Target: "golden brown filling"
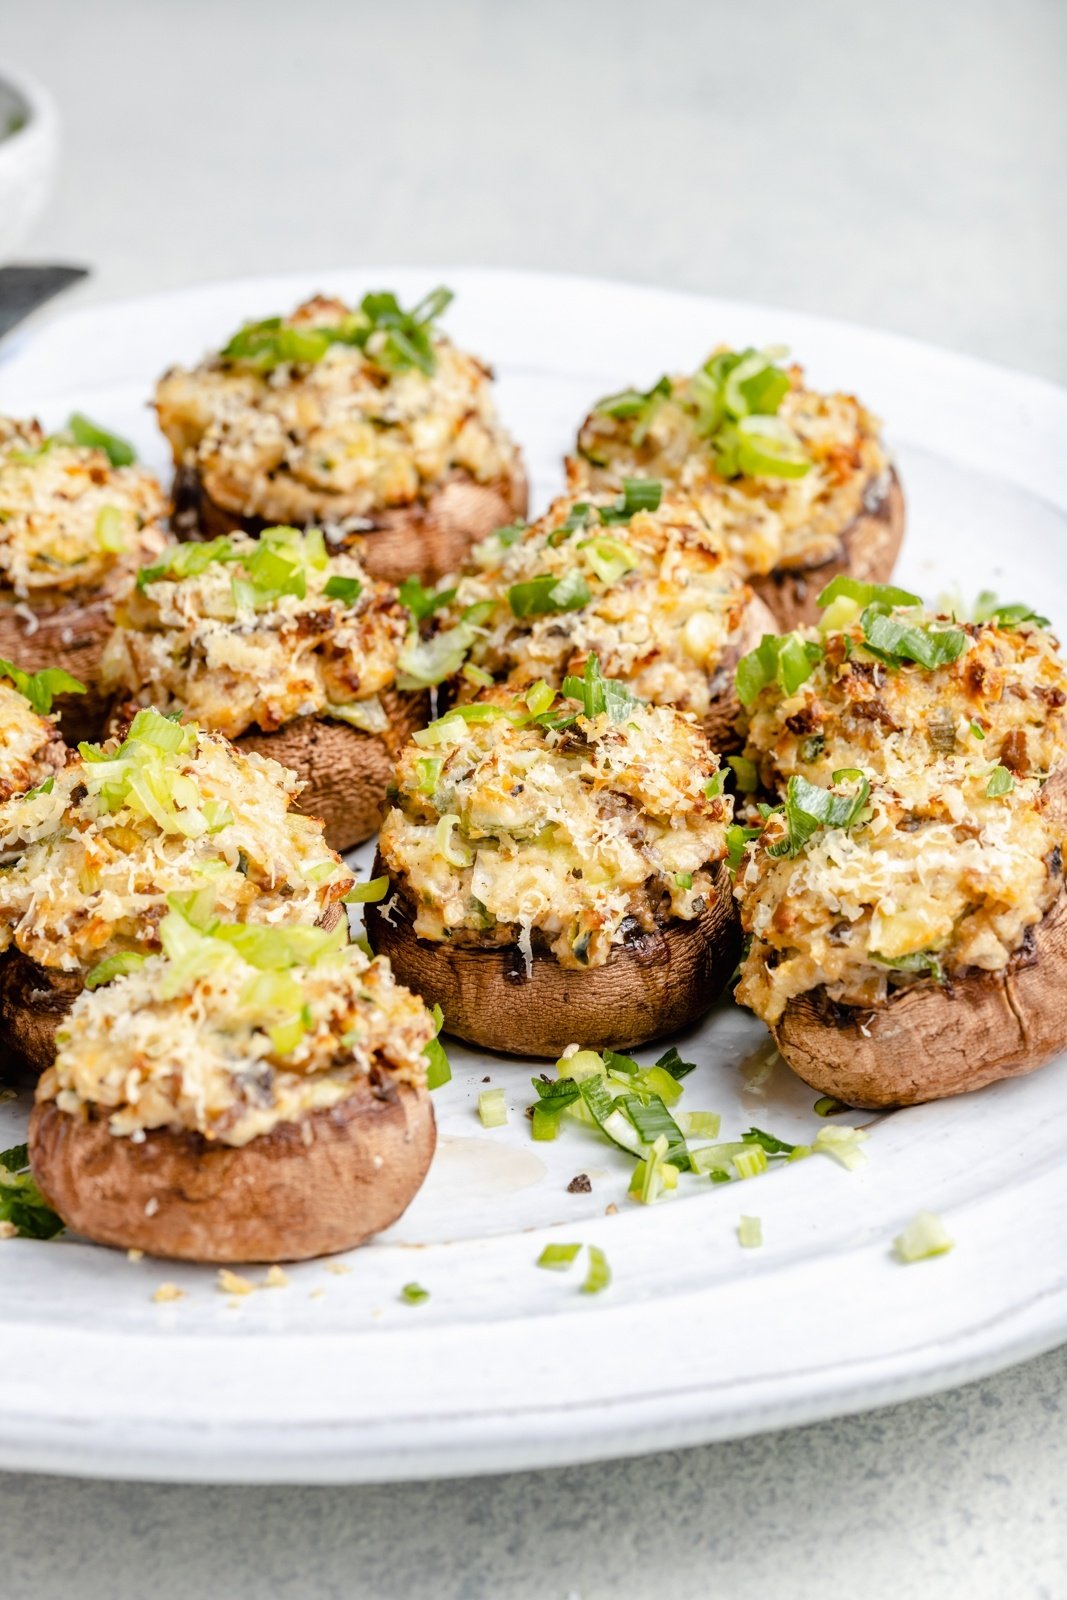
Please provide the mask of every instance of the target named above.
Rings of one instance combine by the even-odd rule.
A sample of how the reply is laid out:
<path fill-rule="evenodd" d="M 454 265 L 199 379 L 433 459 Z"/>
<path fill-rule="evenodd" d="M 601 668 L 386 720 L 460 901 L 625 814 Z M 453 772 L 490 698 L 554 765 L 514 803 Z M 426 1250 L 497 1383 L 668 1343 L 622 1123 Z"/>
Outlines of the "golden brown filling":
<path fill-rule="evenodd" d="M 366 576 L 353 553 L 328 554 L 319 530 L 269 529 L 258 542 L 242 535 L 178 547 L 140 575 L 137 586 L 117 611 L 117 627 L 105 654 L 103 667 L 106 684 L 162 711 L 187 713 L 209 729 L 235 739 L 254 725 L 268 733 L 301 716 L 335 717 L 374 733 L 389 725 L 378 693 L 392 686 L 408 618 L 393 589 Z"/>
<path fill-rule="evenodd" d="M 422 1001 L 394 981 L 388 962 L 368 959 L 357 947 L 308 927 L 277 929 L 226 927 L 205 933 L 171 911 L 162 926 L 170 959 L 158 955 L 108 986 L 80 995 L 59 1034 L 56 1062 L 39 1083 L 37 1100 L 54 1100 L 61 1111 L 77 1117 L 106 1115 L 112 1134 L 141 1140 L 148 1129 L 196 1133 L 235 1147 L 336 1104 L 368 1086 L 386 1098 L 397 1084 L 425 1087 L 425 1050 L 436 1029 Z"/>
<path fill-rule="evenodd" d="M 463 628 L 465 618 L 474 616 L 469 662 L 519 687 L 541 678 L 558 689 L 568 674 L 580 674 L 589 655 L 596 654 L 604 675 L 624 682 L 643 700 L 706 715 L 713 700 L 730 689 L 751 592 L 726 561 L 724 550 L 690 503 L 677 497 L 629 514 L 615 496 L 598 494 L 583 502 L 563 496 L 532 526 L 491 535 L 473 551 L 472 570 L 460 579 L 453 602 L 440 613 L 440 629 Z"/>
<path fill-rule="evenodd" d="M 317 296 L 287 317 L 244 329 L 225 350 L 190 370 L 175 367 L 160 380 L 155 398 L 159 419 L 178 465 L 194 466 L 210 499 L 230 511 L 279 523 L 339 522 L 422 501 L 451 476 L 462 475 L 484 484 L 512 476 L 519 468 L 518 452 L 497 417 L 490 370 L 437 332 L 432 316 L 401 331 L 420 361 L 408 358 L 384 325 L 367 330 L 368 314 L 336 300 Z"/>
<path fill-rule="evenodd" d="M 911 607 L 877 607 L 840 629 L 812 630 L 764 643 L 764 660 L 742 663 L 739 684 L 777 670 L 750 699 L 747 753 L 783 801 L 741 863 L 736 884 L 743 924 L 753 938 L 736 995 L 770 1023 L 777 1021 L 789 1000 L 818 987 L 839 1004 L 876 1006 L 904 984 L 941 981 L 972 969 L 999 971 L 1011 961 L 1062 890 L 1067 815 L 1062 792 L 1067 743 L 1067 679 L 1053 639 L 1035 624 L 961 623 Z M 902 648 L 938 664 L 902 658 Z"/>
<path fill-rule="evenodd" d="M 397 766 L 397 801 L 383 824 L 379 847 L 391 875 L 415 908 L 415 932 L 426 939 L 468 938 L 493 944 L 518 943 L 529 961 L 533 937 L 565 966 L 602 965 L 628 930 L 649 929 L 667 918 L 696 919 L 711 894 L 715 864 L 722 860 L 732 801 L 718 793 L 721 779 L 716 758 L 696 720 L 674 711 L 610 697 L 607 709 L 597 709 L 598 679 L 591 672 L 588 708 L 574 700 L 557 700 L 545 685 L 535 686 L 519 701 L 502 691 L 445 715 L 406 747 Z"/>
<path fill-rule="evenodd" d="M 63 435 L 47 437 L 38 423 L 0 418 L 0 581 L 20 599 L 42 604 L 58 601 L 76 590 L 104 586 L 120 591 L 131 581 L 139 565 L 152 559 L 166 542 L 160 523 L 165 514 L 164 496 L 155 477 L 135 466 L 113 467 L 103 450 L 75 445 Z"/>
<path fill-rule="evenodd" d="M 721 377 L 722 364 L 735 354 L 719 349 L 697 373 L 666 378 L 646 395 L 608 397 L 582 424 L 567 474 L 573 491 L 618 489 L 627 477 L 649 477 L 690 496 L 739 569 L 746 574 L 765 574 L 774 569 L 814 567 L 838 554 L 842 534 L 862 511 L 884 493 L 889 466 L 877 421 L 852 395 L 820 394 L 805 387 L 801 367 L 783 370 L 751 351 L 742 356 L 754 369 L 754 383 L 763 383 L 763 399 L 752 389 L 747 399 Z M 765 394 L 779 372 L 784 393 Z"/>
<path fill-rule="evenodd" d="M 86 973 L 111 956 L 158 947 L 158 925 L 172 893 L 206 895 L 222 919 L 279 925 L 314 921 L 326 907 L 343 896 L 354 880 L 337 855 L 325 845 L 321 823 L 289 810 L 300 784 L 289 770 L 256 754 L 240 755 L 223 739 L 145 711 L 138 715 L 125 742 L 87 748 L 57 775 L 51 790 L 10 800 L 0 807 L 0 850 L 16 861 L 0 873 L 0 949 L 13 946 L 43 967 Z"/>

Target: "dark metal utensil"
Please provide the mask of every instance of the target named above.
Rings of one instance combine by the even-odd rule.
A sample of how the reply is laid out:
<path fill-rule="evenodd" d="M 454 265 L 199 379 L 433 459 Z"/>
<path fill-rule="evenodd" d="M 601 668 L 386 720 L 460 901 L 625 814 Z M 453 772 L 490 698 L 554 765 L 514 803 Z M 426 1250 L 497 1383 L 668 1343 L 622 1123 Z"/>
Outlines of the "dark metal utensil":
<path fill-rule="evenodd" d="M 0 338 L 38 307 L 76 282 L 88 276 L 88 269 L 74 266 L 13 265 L 0 267 Z"/>

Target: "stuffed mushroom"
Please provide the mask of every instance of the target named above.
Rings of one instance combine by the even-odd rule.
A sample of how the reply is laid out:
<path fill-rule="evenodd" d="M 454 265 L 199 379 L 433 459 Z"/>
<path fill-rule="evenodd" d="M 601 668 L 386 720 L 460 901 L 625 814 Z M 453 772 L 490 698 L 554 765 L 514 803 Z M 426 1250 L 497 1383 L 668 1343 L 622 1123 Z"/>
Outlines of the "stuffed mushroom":
<path fill-rule="evenodd" d="M 739 941 L 725 861 L 732 800 L 722 793 L 723 773 L 695 717 L 638 702 L 623 685 L 602 679 L 593 655 L 581 680 L 567 679 L 562 697 L 540 682 L 519 698 L 502 689 L 451 711 L 414 738 L 397 765 L 395 803 L 380 832 L 381 899 L 366 908 L 371 946 L 390 957 L 399 978 L 442 1007 L 447 1030 L 474 1043 L 513 1054 L 557 1057 L 568 1044 L 631 1046 L 680 1028 L 706 1012 L 733 971 Z"/>
<path fill-rule="evenodd" d="M 159 946 L 159 924 L 174 893 L 211 907 L 223 919 L 275 926 L 344 916 L 338 903 L 354 884 L 353 876 L 325 842 L 321 824 L 290 809 L 299 784 L 290 771 L 256 753 L 240 754 L 219 736 L 178 724 L 149 709 L 138 713 L 125 740 L 84 746 L 50 782 L 0 805 L 0 848 L 7 860 L 0 882 L 0 1022 L 8 1047 L 23 1064 L 39 1071 L 51 1061 L 56 1026 L 81 990 L 105 984 Z"/>
<path fill-rule="evenodd" d="M 57 705 L 65 735 L 71 740 L 98 735 L 106 709 L 99 662 L 111 629 L 113 608 L 129 589 L 139 567 L 155 558 L 167 540 L 161 523 L 167 506 L 156 478 L 134 465 L 130 447 L 77 416 L 68 431 L 48 436 L 37 422 L 0 418 L 0 655 L 29 673 L 62 668 L 86 689 L 84 694 L 59 693 Z"/>
<path fill-rule="evenodd" d="M 386 962 L 369 959 L 343 935 L 305 926 L 198 924 L 172 909 L 159 927 L 163 950 L 108 987 L 80 995 L 58 1035 L 56 1061 L 39 1082 L 29 1133 L 30 1161 L 41 1193 L 69 1226 L 99 1243 L 204 1263 L 296 1260 L 349 1249 L 397 1219 L 426 1175 L 435 1143 L 434 1118 L 426 1083 L 426 1053 L 436 1028 L 423 1002 L 395 982 Z"/>
<path fill-rule="evenodd" d="M 429 719 L 426 693 L 396 690 L 397 663 L 411 620 L 393 588 L 368 576 L 351 550 L 329 555 L 321 530 L 266 529 L 258 541 L 241 534 L 170 547 L 155 564 L 140 570 L 136 586 L 121 606 L 103 664 L 104 678 L 126 715 L 139 704 L 190 717 L 206 730 L 223 734 L 243 750 L 259 750 L 294 770 L 301 782 L 300 808 L 323 820 L 330 846 L 345 851 L 369 837 L 379 824 L 394 758 L 411 733 Z"/>
<path fill-rule="evenodd" d="M 1067 966 L 1067 765 L 1067 673 L 1046 626 L 1023 606 L 1003 607 L 979 623 L 928 613 L 902 591 L 866 591 L 839 578 L 829 627 L 766 641 L 740 669 L 741 696 L 748 701 L 748 755 L 765 783 L 778 788 L 783 804 L 769 811 L 738 870 L 737 887 L 743 925 L 750 938 L 736 997 L 769 1024 L 785 1061 L 810 1084 L 855 1105 L 906 1104 L 956 1093 L 1035 1068 L 1067 1044 L 1067 1021 L 1060 998 Z"/>
<path fill-rule="evenodd" d="M 156 387 L 156 410 L 176 462 L 179 526 L 194 538 L 279 524 L 325 527 L 331 540 L 367 534 L 366 567 L 376 575 L 397 582 L 414 572 L 428 582 L 459 566 L 471 544 L 526 510 L 527 489 L 520 454 L 497 417 L 490 370 L 476 358 L 458 349 L 436 326 L 452 295 L 440 288 L 407 313 L 390 293 L 368 294 L 357 308 L 319 295 L 289 315 L 246 325 L 218 352 L 193 369 L 173 368 Z"/>
<path fill-rule="evenodd" d="M 573 491 L 619 488 L 627 477 L 649 477 L 688 495 L 783 628 L 814 620 L 816 594 L 840 571 L 865 581 L 883 581 L 891 574 L 905 528 L 902 490 L 874 418 L 855 397 L 840 393 L 822 394 L 805 387 L 802 368 L 778 366 L 774 352 L 718 350 L 693 375 L 662 377 L 648 392 L 627 391 L 601 399 L 581 426 L 568 473 Z"/>
<path fill-rule="evenodd" d="M 67 748 L 59 732 L 56 716 L 51 713 L 54 689 L 62 686 L 77 693 L 78 685 L 61 670 L 49 669 L 34 675 L 25 673 L 10 662 L 0 661 L 0 806 L 14 797 L 51 789 L 67 758 Z"/>
<path fill-rule="evenodd" d="M 738 710 L 734 687 L 736 663 L 774 623 L 769 611 L 737 574 L 692 502 L 680 497 L 662 498 L 659 484 L 648 480 L 628 480 L 620 496 L 596 494 L 583 501 L 563 496 L 535 524 L 500 529 L 476 547 L 466 571 L 436 618 L 437 631 L 419 647 L 428 665 L 438 666 L 467 648 L 466 683 L 484 683 L 487 676 L 520 689 L 540 679 L 559 689 L 567 676 L 580 676 L 590 655 L 595 654 L 605 675 L 625 683 L 641 699 L 695 713 L 716 750 L 736 748 L 734 726 Z"/>

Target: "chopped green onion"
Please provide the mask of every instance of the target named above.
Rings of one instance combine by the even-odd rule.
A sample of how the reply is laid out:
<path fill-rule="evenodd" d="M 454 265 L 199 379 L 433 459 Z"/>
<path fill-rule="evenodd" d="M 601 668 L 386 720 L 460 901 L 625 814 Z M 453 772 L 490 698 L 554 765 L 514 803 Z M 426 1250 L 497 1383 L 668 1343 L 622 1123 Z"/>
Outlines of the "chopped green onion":
<path fill-rule="evenodd" d="M 723 794 L 725 781 L 725 769 L 720 769 L 704 784 L 704 793 L 707 798 L 715 798 Z"/>
<path fill-rule="evenodd" d="M 759 1218 L 742 1215 L 738 1224 L 738 1239 L 742 1247 L 749 1248 L 761 1247 L 763 1243 L 762 1224 Z"/>
<path fill-rule="evenodd" d="M 1032 623 L 1036 628 L 1046 629 L 1051 626 L 1049 619 L 1036 612 L 1028 605 L 1022 602 L 1002 603 L 992 591 L 984 590 L 979 595 L 970 613 L 975 621 L 991 621 L 1005 631 L 1010 631 L 1026 623 Z"/>
<path fill-rule="evenodd" d="M 797 632 L 780 636 L 764 635 L 759 646 L 742 658 L 738 665 L 735 678 L 737 693 L 742 705 L 748 707 L 753 704 L 761 691 L 771 683 L 777 683 L 786 696 L 792 696 L 811 675 L 815 666 L 825 656 L 822 647 L 814 641 L 803 640 Z"/>
<path fill-rule="evenodd" d="M 768 1161 L 766 1152 L 759 1144 L 753 1144 L 748 1148 L 737 1153 L 733 1158 L 733 1164 L 739 1178 L 744 1179 L 752 1178 L 766 1171 L 768 1166 Z"/>
<path fill-rule="evenodd" d="M 747 476 L 770 476 L 780 478 L 797 478 L 807 475 L 813 464 L 796 432 L 777 416 L 753 415 L 738 420 L 736 427 L 736 471 Z"/>
<path fill-rule="evenodd" d="M 462 671 L 462 675 L 464 679 L 478 687 L 490 687 L 494 683 L 493 674 L 469 661 L 464 664 Z"/>
<path fill-rule="evenodd" d="M 122 552 L 127 548 L 121 509 L 112 505 L 104 505 L 98 513 L 95 526 L 95 535 L 100 548 L 108 553 L 117 554 Z"/>
<path fill-rule="evenodd" d="M 693 876 L 692 872 L 680 872 L 675 874 L 675 883 L 677 887 L 683 890 L 688 890 L 692 888 Z"/>
<path fill-rule="evenodd" d="M 443 1025 L 443 1013 L 439 1004 L 434 1004 L 431 1013 L 435 1027 L 435 1035 L 426 1046 L 423 1052 L 427 1062 L 427 1089 L 434 1090 L 451 1080 L 451 1070 L 447 1055 L 440 1041 L 439 1035 Z"/>
<path fill-rule="evenodd" d="M 945 1254 L 955 1246 L 940 1217 L 930 1211 L 922 1210 L 893 1242 L 894 1252 L 898 1260 L 904 1263 L 911 1263 Z"/>
<path fill-rule="evenodd" d="M 532 579 L 512 585 L 507 592 L 508 602 L 514 616 L 520 618 L 566 612 L 581 609 L 589 602 L 591 595 L 584 577 L 575 569 L 559 577 L 551 573 L 542 574 Z"/>
<path fill-rule="evenodd" d="M 488 1129 L 507 1125 L 508 1113 L 506 1102 L 505 1091 L 499 1087 L 480 1092 L 478 1099 L 478 1114 L 483 1127 Z"/>
<path fill-rule="evenodd" d="M 535 1263 L 538 1267 L 555 1271 L 568 1271 L 582 1248 L 580 1243 L 550 1243 L 545 1246 Z"/>
<path fill-rule="evenodd" d="M 824 1118 L 836 1115 L 851 1109 L 846 1103 L 832 1096 L 827 1095 L 819 1098 L 814 1104 L 813 1109 L 815 1115 Z"/>
<path fill-rule="evenodd" d="M 527 528 L 525 521 L 520 520 L 512 524 L 496 529 L 493 535 L 503 548 L 509 548 L 521 539 Z"/>
<path fill-rule="evenodd" d="M 915 662 L 930 671 L 955 661 L 967 647 L 969 637 L 962 629 L 926 627 L 902 623 L 872 604 L 863 612 L 861 620 L 866 646 L 870 651 L 888 664 L 896 666 L 905 661 Z"/>
<path fill-rule="evenodd" d="M 93 967 L 85 977 L 85 989 L 92 990 L 109 982 L 113 979 L 137 970 L 142 966 L 147 958 L 145 954 L 132 951 L 122 951 L 109 956 Z"/>
<path fill-rule="evenodd" d="M 612 1280 L 611 1273 L 605 1253 L 598 1247 L 592 1245 L 588 1246 L 588 1264 L 587 1275 L 581 1286 L 581 1292 L 589 1294 L 599 1293 L 608 1288 Z"/>
<path fill-rule="evenodd" d="M 81 413 L 73 413 L 68 420 L 67 429 L 76 444 L 82 447 L 101 450 L 107 455 L 112 467 L 125 467 L 136 461 L 136 454 L 131 444 L 119 436 L 103 428 Z"/>
<path fill-rule="evenodd" d="M 536 717 L 544 714 L 550 709 L 556 698 L 555 692 L 543 678 L 531 686 L 525 693 L 525 702 L 532 716 Z"/>
<path fill-rule="evenodd" d="M 356 883 L 352 888 L 343 898 L 343 903 L 348 904 L 375 903 L 379 902 L 385 898 L 389 891 L 390 885 L 390 879 L 388 875 L 382 875 L 363 883 Z"/>
<path fill-rule="evenodd" d="M 602 536 L 585 542 L 582 547 L 585 559 L 597 578 L 606 585 L 613 585 L 628 572 L 634 570 L 639 564 L 637 556 L 629 546 L 618 540 Z"/>
<path fill-rule="evenodd" d="M 0 658 L 0 677 L 9 679 L 17 691 L 27 699 L 32 709 L 38 714 L 44 716 L 51 712 L 54 696 L 64 693 L 85 693 L 85 686 L 64 669 L 55 667 L 47 667 L 33 674 L 27 673 L 5 659 Z"/>
<path fill-rule="evenodd" d="M 63 1230 L 64 1225 L 60 1217 L 49 1207 L 29 1170 L 28 1147 L 23 1143 L 0 1153 L 0 1221 L 13 1227 L 18 1235 L 32 1239 L 45 1240 L 53 1237 Z"/>
<path fill-rule="evenodd" d="M 999 797 L 1011 792 L 1015 785 L 1015 779 L 1011 772 L 1001 764 L 998 763 L 993 769 L 988 781 L 986 789 L 986 795 L 992 798 Z"/>
<path fill-rule="evenodd" d="M 854 1170 L 865 1163 L 866 1155 L 859 1146 L 869 1138 L 865 1129 L 840 1126 L 827 1126 L 819 1130 L 812 1147 L 814 1151 L 828 1155 L 849 1170 Z"/>
<path fill-rule="evenodd" d="M 430 1298 L 429 1291 L 415 1282 L 408 1282 L 400 1292 L 400 1299 L 407 1304 L 414 1305 L 422 1304 Z"/>
<path fill-rule="evenodd" d="M 821 608 L 827 607 L 840 597 L 845 597 L 863 608 L 873 604 L 885 605 L 890 608 L 922 605 L 921 597 L 898 587 L 861 581 L 844 574 L 838 574 L 822 589 L 815 603 Z"/>
<path fill-rule="evenodd" d="M 359 597 L 362 592 L 362 583 L 358 578 L 334 573 L 326 582 L 323 592 L 326 598 L 339 600 L 348 605 L 353 604 Z"/>
<path fill-rule="evenodd" d="M 717 1113 L 701 1111 L 679 1113 L 677 1120 L 684 1134 L 689 1138 L 717 1138 L 721 1128 L 721 1117 Z"/>
<path fill-rule="evenodd" d="M 433 757 L 417 758 L 416 765 L 419 776 L 417 791 L 421 795 L 432 796 L 435 792 L 443 765 L 443 758 Z"/>
<path fill-rule="evenodd" d="M 743 793 L 751 793 L 757 790 L 759 786 L 758 770 L 755 761 L 743 756 L 728 756 L 727 761 L 734 774 L 738 789 Z"/>
<path fill-rule="evenodd" d="M 625 720 L 640 703 L 624 683 L 601 677 L 598 658 L 595 653 L 588 656 L 582 678 L 571 676 L 564 677 L 563 692 L 564 696 L 581 702 L 585 716 L 589 721 L 606 712 L 614 723 Z"/>
<path fill-rule="evenodd" d="M 456 597 L 456 587 L 434 590 L 424 587 L 417 576 L 413 575 L 407 578 L 399 585 L 398 592 L 401 602 L 418 622 L 425 620 L 438 610 L 447 605 Z"/>
<path fill-rule="evenodd" d="M 787 787 L 785 809 L 788 831 L 786 838 L 768 847 L 768 855 L 796 857 L 819 829 L 852 828 L 860 818 L 866 806 L 870 791 L 868 780 L 858 768 L 836 770 L 832 776 L 833 783 L 856 782 L 859 786 L 855 794 L 842 796 L 811 783 L 801 775 L 791 775 Z"/>
<path fill-rule="evenodd" d="M 759 827 L 750 827 L 739 824 L 732 824 L 726 828 L 727 861 L 729 870 L 736 875 L 743 861 L 747 845 L 753 840 L 759 838 L 763 830 Z"/>

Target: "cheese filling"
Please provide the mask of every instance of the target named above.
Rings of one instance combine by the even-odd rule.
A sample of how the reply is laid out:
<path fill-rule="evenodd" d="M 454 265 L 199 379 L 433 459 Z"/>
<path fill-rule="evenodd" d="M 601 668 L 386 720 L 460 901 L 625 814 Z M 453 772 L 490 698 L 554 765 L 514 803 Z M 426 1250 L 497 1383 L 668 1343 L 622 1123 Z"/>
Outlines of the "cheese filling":
<path fill-rule="evenodd" d="M 789 387 L 776 410 L 776 417 L 791 433 L 808 468 L 800 477 L 778 477 L 765 473 L 724 476 L 702 416 L 700 389 L 704 371 L 663 380 L 666 389 L 635 415 L 612 416 L 605 410 L 593 410 L 579 429 L 575 456 L 568 462 L 568 478 L 573 491 L 619 488 L 626 477 L 652 477 L 692 498 L 709 527 L 724 544 L 742 573 L 763 575 L 777 568 L 807 568 L 834 558 L 847 527 L 885 491 L 889 464 L 877 420 L 853 397 L 843 393 L 819 394 L 805 387 L 801 367 L 788 368 Z"/>
<path fill-rule="evenodd" d="M 633 705 L 615 721 L 609 711 L 586 717 L 567 700 L 541 712 L 542 718 L 569 717 L 571 726 L 553 728 L 533 719 L 526 700 L 517 702 L 502 692 L 447 715 L 406 746 L 398 764 L 396 803 L 385 819 L 379 845 L 385 864 L 415 909 L 414 930 L 423 939 L 517 944 L 529 958 L 533 938 L 567 967 L 602 965 L 629 932 L 651 931 L 667 918 L 695 919 L 712 896 L 716 864 L 723 859 L 732 802 L 718 790 L 717 760 L 696 720 L 668 709 Z M 494 712 L 490 720 L 468 719 Z"/>
<path fill-rule="evenodd" d="M 211 501 L 233 512 L 279 523 L 333 523 L 423 501 L 453 475 L 487 484 L 510 478 L 520 471 L 519 454 L 497 416 L 490 369 L 433 331 L 431 372 L 412 365 L 392 371 L 375 356 L 373 340 L 367 348 L 336 341 L 313 360 L 289 360 L 262 370 L 245 360 L 214 355 L 192 369 L 172 368 L 157 385 L 156 409 L 177 463 L 194 467 Z M 279 326 L 304 332 L 343 329 L 357 314 L 340 301 L 320 297 L 306 302 Z"/>
<path fill-rule="evenodd" d="M 317 529 L 302 535 L 288 529 L 271 529 L 258 541 L 240 535 L 176 549 L 169 566 L 166 559 L 141 572 L 137 586 L 117 611 L 115 631 L 104 654 L 103 673 L 108 686 L 164 711 L 186 713 L 211 730 L 235 739 L 254 725 L 268 733 L 301 716 L 332 716 L 374 733 L 389 725 L 378 695 L 393 686 L 408 619 L 393 589 L 368 577 L 353 552 L 329 554 Z"/>
<path fill-rule="evenodd" d="M 460 579 L 453 603 L 440 613 L 440 628 L 456 627 L 473 606 L 480 608 L 469 660 L 476 666 L 519 687 L 542 678 L 558 689 L 568 673 L 580 673 L 588 656 L 595 653 L 605 676 L 624 681 L 641 699 L 706 716 L 715 698 L 729 690 L 751 592 L 725 560 L 725 550 L 690 503 L 678 498 L 665 500 L 654 510 L 638 510 L 626 519 L 601 521 L 602 510 L 612 517 L 616 497 L 598 493 L 582 503 L 569 496 L 558 499 L 543 517 L 516 537 L 514 529 L 491 535 L 472 552 L 472 570 Z M 564 584 L 558 600 L 535 593 L 551 577 Z M 532 613 L 523 609 L 528 602 L 540 608 Z"/>
<path fill-rule="evenodd" d="M 102 988 L 81 993 L 57 1036 L 57 1057 L 38 1085 L 38 1101 L 54 1100 L 60 1110 L 74 1117 L 105 1116 L 112 1134 L 137 1140 L 151 1129 L 198 1133 L 206 1139 L 240 1147 L 280 1126 L 336 1106 L 366 1088 L 387 1099 L 399 1084 L 426 1086 L 425 1050 L 436 1028 L 422 1001 L 394 981 L 388 962 L 368 959 L 357 946 L 328 948 L 312 961 L 279 970 L 275 953 L 270 971 L 242 958 L 238 949 L 186 929 L 181 942 L 187 953 L 175 961 L 155 955 L 137 970 Z"/>
<path fill-rule="evenodd" d="M 0 582 L 18 598 L 40 604 L 57 603 L 79 590 L 106 587 L 120 593 L 142 563 L 150 560 L 167 542 L 161 524 L 165 511 L 164 497 L 155 477 L 135 466 L 113 468 L 103 450 L 78 446 L 59 436 L 47 437 L 38 423 L 0 418 Z"/>
<path fill-rule="evenodd" d="M 157 948 L 159 923 L 171 893 L 205 893 L 222 919 L 279 925 L 313 921 L 352 886 L 354 878 L 324 841 L 322 824 L 290 810 L 300 783 L 289 770 L 257 754 L 240 755 L 223 739 L 146 711 L 139 714 L 126 741 L 86 747 L 58 774 L 51 789 L 6 801 L 0 808 L 0 852 L 14 861 L 0 872 L 0 950 L 14 947 L 43 967 L 84 974 L 115 953 Z"/>

